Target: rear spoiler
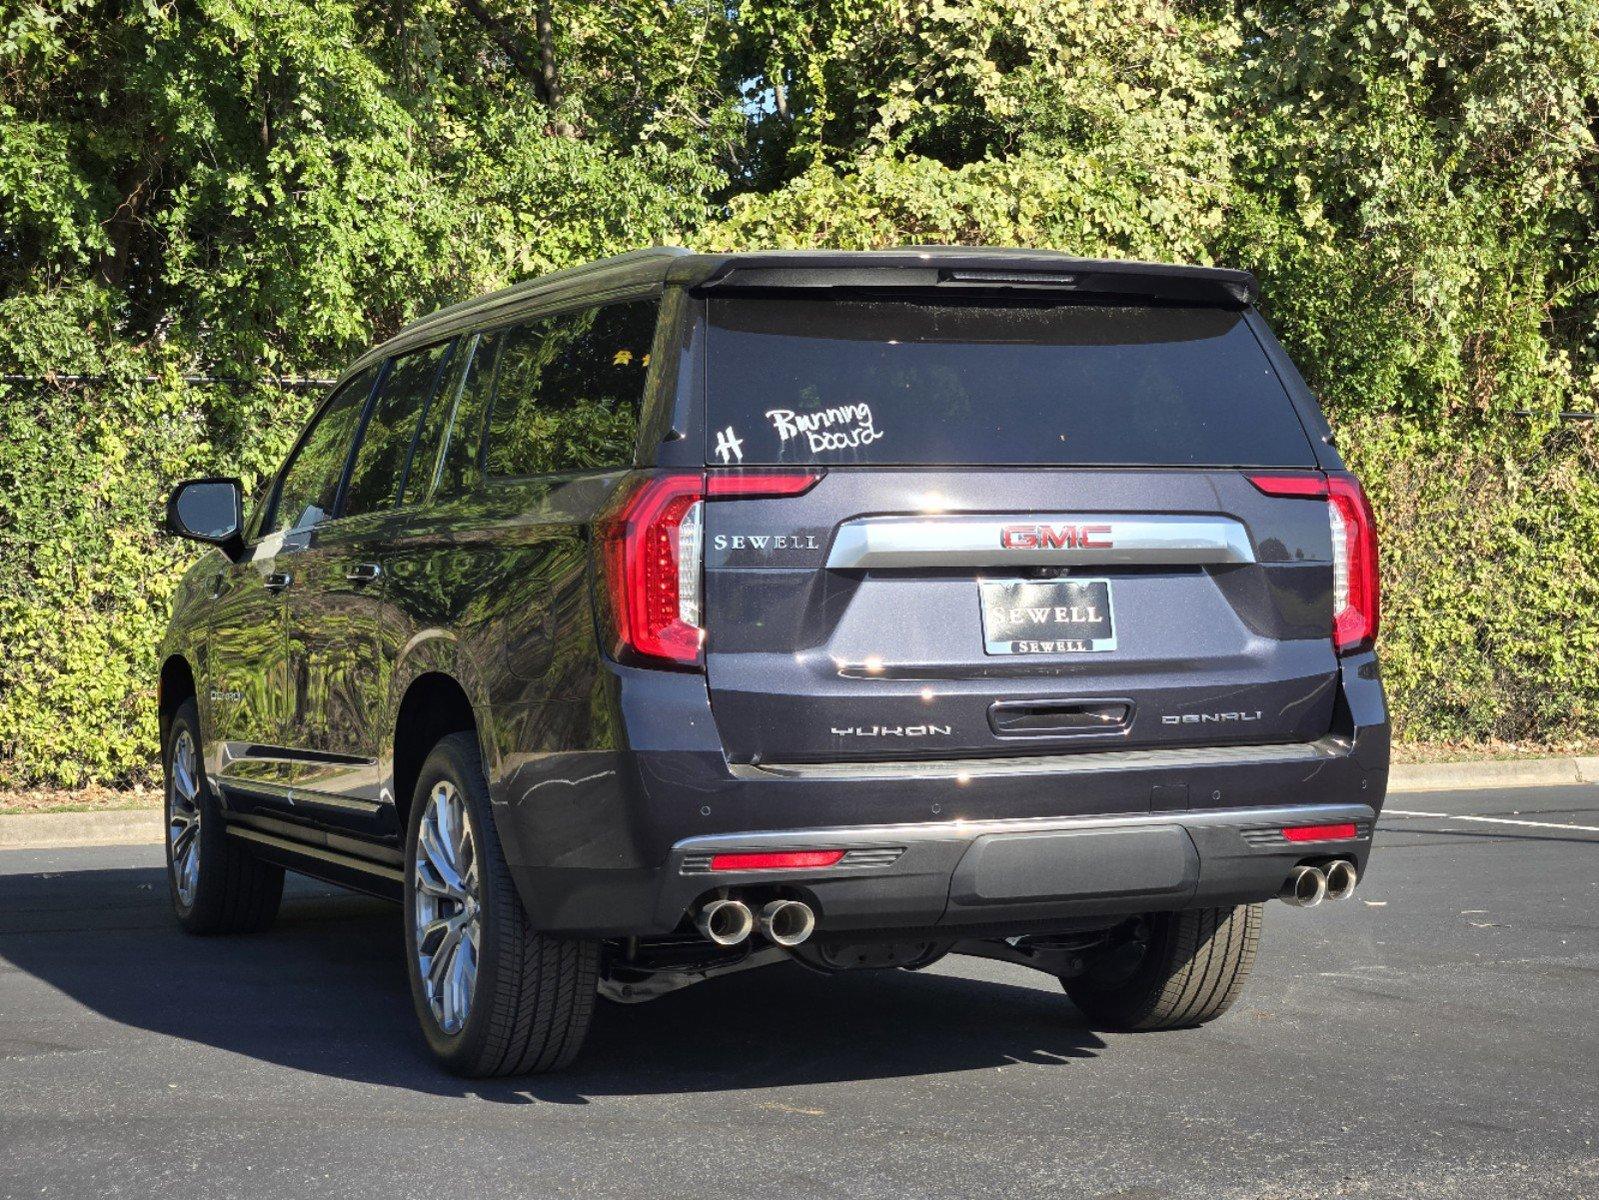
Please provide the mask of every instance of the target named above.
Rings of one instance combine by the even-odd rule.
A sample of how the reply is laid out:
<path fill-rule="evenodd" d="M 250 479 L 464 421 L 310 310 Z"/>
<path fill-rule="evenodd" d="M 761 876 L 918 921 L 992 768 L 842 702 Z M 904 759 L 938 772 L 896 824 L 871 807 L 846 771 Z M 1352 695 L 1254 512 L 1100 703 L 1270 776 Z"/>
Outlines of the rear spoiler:
<path fill-rule="evenodd" d="M 670 265 L 667 279 L 699 290 L 762 289 L 796 290 L 881 289 L 1067 292 L 1236 307 L 1251 305 L 1258 297 L 1258 285 L 1252 273 L 1238 270 L 1134 261 L 1080 259 L 1048 252 L 979 250 L 931 247 L 873 252 L 787 251 L 719 256 L 695 255 Z"/>

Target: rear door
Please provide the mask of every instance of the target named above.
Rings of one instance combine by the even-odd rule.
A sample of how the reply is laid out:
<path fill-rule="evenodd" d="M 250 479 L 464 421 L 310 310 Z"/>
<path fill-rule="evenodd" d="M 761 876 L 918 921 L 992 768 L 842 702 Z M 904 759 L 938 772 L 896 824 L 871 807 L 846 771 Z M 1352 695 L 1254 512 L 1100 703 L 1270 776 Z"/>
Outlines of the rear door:
<path fill-rule="evenodd" d="M 1316 456 L 1297 412 L 1241 309 L 1063 300 L 800 298 L 768 294 L 707 300 L 707 468 L 816 472 L 821 478 L 805 493 L 779 498 L 714 500 L 705 506 L 706 666 L 715 717 L 731 758 L 765 762 L 968 757 L 1314 741 L 1331 727 L 1338 664 L 1330 638 L 1333 576 L 1326 502 L 1262 492 L 1251 475 L 1316 475 Z"/>

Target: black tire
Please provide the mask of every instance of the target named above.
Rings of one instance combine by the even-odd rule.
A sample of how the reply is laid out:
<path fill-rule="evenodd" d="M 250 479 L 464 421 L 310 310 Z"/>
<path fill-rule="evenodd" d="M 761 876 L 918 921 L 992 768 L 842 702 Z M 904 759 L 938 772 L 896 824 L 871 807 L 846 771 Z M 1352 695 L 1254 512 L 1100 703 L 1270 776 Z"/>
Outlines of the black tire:
<path fill-rule="evenodd" d="M 595 1008 L 600 950 L 599 941 L 554 937 L 533 929 L 511 878 L 493 820 L 477 742 L 472 733 L 457 733 L 440 740 L 424 762 L 411 804 L 407 832 L 405 919 L 406 955 L 414 1007 L 432 1053 L 447 1070 L 470 1078 L 550 1072 L 569 1065 L 581 1049 Z M 447 1032 L 428 997 L 418 950 L 418 858 L 423 819 L 435 790 L 446 783 L 463 799 L 474 863 L 477 910 L 476 974 L 465 1015 L 457 1030 Z"/>
<path fill-rule="evenodd" d="M 1095 1026 L 1132 1031 L 1149 1031 L 1193 1027 L 1217 1018 L 1235 1002 L 1252 967 L 1259 941 L 1262 910 L 1261 904 L 1148 914 L 1140 919 L 1137 936 L 1105 955 L 1083 974 L 1063 980 L 1065 992 Z"/>
<path fill-rule="evenodd" d="M 276 918 L 281 903 L 284 869 L 257 859 L 239 840 L 229 836 L 206 780 L 197 709 L 193 698 L 185 701 L 174 714 L 163 751 L 165 778 L 166 856 L 169 891 L 178 922 L 185 931 L 200 935 L 254 933 L 266 930 Z M 191 842 L 198 848 L 197 861 L 186 856 Z M 181 773 L 175 769 L 181 754 L 186 767 Z"/>

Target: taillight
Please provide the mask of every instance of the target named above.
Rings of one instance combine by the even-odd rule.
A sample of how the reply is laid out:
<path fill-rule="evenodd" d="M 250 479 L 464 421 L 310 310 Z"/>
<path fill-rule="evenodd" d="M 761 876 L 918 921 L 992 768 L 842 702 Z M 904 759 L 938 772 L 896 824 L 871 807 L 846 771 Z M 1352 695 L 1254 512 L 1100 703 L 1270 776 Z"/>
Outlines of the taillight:
<path fill-rule="evenodd" d="M 704 514 L 706 500 L 733 500 L 797 496 L 809 490 L 823 477 L 820 470 L 732 471 L 697 474 L 672 474 L 644 477 L 623 493 L 611 512 L 598 522 L 606 615 L 612 636 L 612 653 L 620 660 L 695 669 L 701 664 L 705 630 L 702 595 Z"/>
<path fill-rule="evenodd" d="M 703 481 L 700 475 L 671 475 L 649 477 L 626 493 L 619 507 L 600 522 L 601 557 L 614 654 L 622 660 L 647 659 L 690 668 L 699 664 L 704 632 L 701 626 L 701 533 L 703 526 Z"/>
<path fill-rule="evenodd" d="M 1328 474 L 1329 495 L 1328 508 L 1333 547 L 1334 573 L 1334 639 L 1336 648 L 1341 654 L 1371 648 L 1377 636 L 1380 616 L 1380 590 L 1378 568 L 1378 546 L 1373 510 L 1359 482 L 1350 474 Z"/>
<path fill-rule="evenodd" d="M 1367 649 L 1374 644 L 1378 630 L 1380 611 L 1377 538 L 1372 508 L 1358 481 L 1347 473 L 1326 474 L 1249 475 L 1250 482 L 1265 495 L 1326 500 L 1333 552 L 1333 640 L 1340 655 Z"/>

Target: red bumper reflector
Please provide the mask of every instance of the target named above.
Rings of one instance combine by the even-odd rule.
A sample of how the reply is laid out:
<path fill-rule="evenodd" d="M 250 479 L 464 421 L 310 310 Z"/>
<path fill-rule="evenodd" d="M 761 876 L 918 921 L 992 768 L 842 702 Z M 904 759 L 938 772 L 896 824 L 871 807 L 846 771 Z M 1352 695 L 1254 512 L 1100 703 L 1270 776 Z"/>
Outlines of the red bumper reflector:
<path fill-rule="evenodd" d="M 846 855 L 842 849 L 783 852 L 740 853 L 717 854 L 712 857 L 710 867 L 711 871 L 730 871 L 818 868 L 835 866 Z"/>
<path fill-rule="evenodd" d="M 1282 828 L 1282 834 L 1286 840 L 1292 842 L 1304 842 L 1349 839 L 1357 836 L 1357 827 L 1353 822 L 1339 824 L 1316 825 Z"/>

